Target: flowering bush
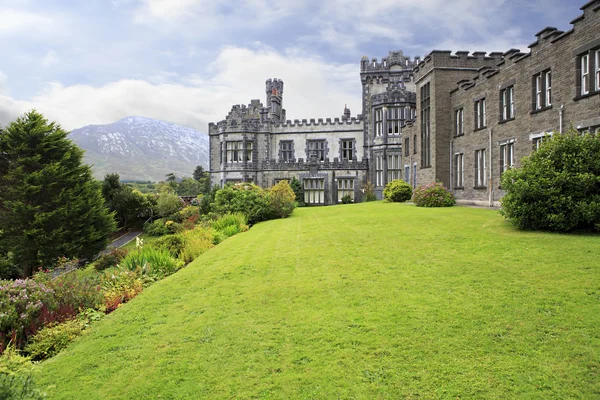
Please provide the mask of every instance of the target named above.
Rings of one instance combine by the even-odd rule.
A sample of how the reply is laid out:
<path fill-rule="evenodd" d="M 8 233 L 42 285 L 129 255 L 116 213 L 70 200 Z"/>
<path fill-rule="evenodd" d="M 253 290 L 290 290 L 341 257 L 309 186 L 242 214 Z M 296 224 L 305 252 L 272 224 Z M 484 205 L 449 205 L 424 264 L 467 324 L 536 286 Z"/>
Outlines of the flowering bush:
<path fill-rule="evenodd" d="M 452 193 L 444 187 L 441 182 L 436 182 L 425 185 L 419 187 L 414 190 L 412 200 L 418 207 L 447 207 L 455 205 L 455 199 Z"/>
<path fill-rule="evenodd" d="M 402 180 L 391 180 L 385 187 L 383 193 L 384 197 L 387 201 L 394 202 L 405 202 L 411 199 L 412 193 L 412 187 L 406 182 Z"/>
<path fill-rule="evenodd" d="M 27 279 L 29 280 L 0 281 L 0 352 L 3 351 L 8 342 L 11 340 L 16 347 L 20 347 L 22 343 L 26 340 L 28 336 L 34 333 L 46 323 L 50 318 L 50 311 L 56 308 L 55 295 L 53 290 L 41 283 Z"/>
<path fill-rule="evenodd" d="M 103 287 L 104 293 L 103 291 L 105 311 L 108 313 L 118 308 L 122 304 L 130 300 L 136 296 L 142 291 L 143 287 L 142 281 L 139 277 L 138 272 L 122 270 L 116 273 L 106 275 Z"/>

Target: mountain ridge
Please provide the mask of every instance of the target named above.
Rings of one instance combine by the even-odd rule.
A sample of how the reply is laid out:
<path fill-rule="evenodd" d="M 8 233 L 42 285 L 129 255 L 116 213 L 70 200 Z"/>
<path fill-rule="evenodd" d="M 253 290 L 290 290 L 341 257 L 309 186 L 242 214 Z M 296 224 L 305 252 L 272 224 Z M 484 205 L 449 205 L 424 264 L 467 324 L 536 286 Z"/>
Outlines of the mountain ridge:
<path fill-rule="evenodd" d="M 169 122 L 140 116 L 128 116 L 109 124 L 88 125 L 70 132 L 69 137 L 84 150 L 84 162 L 91 165 L 95 177 L 102 180 L 107 173 L 119 173 L 122 180 L 146 180 L 159 181 L 164 180 L 167 173 L 174 173 L 179 176 L 191 176 L 196 166 L 200 165 L 207 169 L 209 156 L 208 136 L 201 132 Z"/>

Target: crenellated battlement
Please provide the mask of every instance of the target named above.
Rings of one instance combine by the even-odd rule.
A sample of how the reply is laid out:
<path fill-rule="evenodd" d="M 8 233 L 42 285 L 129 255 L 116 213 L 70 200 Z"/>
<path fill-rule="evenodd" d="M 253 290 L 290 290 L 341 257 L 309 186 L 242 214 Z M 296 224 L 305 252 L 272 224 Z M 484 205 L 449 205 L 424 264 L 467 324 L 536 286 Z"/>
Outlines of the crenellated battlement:
<path fill-rule="evenodd" d="M 482 67 L 487 66 L 492 67 L 503 61 L 503 53 L 499 52 L 494 52 L 488 53 L 480 51 L 471 52 L 467 51 L 457 51 L 453 54 L 448 50 L 433 50 L 424 58 L 422 62 L 415 66 L 413 70 L 416 75 L 421 76 L 433 68 L 449 68 L 472 69 L 475 71 Z"/>
<path fill-rule="evenodd" d="M 376 57 L 369 60 L 368 56 L 363 56 L 361 60 L 361 73 L 390 71 L 395 69 L 402 70 L 411 70 L 420 63 L 420 57 L 416 56 L 413 60 L 409 56 L 404 56 L 401 50 L 390 51 L 388 57 L 383 57 L 380 62 Z"/>
<path fill-rule="evenodd" d="M 284 127 L 308 127 L 331 126 L 346 126 L 359 125 L 363 122 L 361 118 L 351 117 L 346 120 L 338 118 L 330 118 L 322 119 L 324 118 L 312 119 L 302 119 L 288 120 L 282 123 L 276 123 L 272 125 L 277 128 Z"/>

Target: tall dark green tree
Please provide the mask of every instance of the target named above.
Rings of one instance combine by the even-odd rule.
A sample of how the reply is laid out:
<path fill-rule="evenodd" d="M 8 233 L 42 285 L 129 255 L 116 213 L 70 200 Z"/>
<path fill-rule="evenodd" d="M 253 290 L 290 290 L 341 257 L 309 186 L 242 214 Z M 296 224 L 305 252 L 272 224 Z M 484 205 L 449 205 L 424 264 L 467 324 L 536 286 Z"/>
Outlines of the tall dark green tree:
<path fill-rule="evenodd" d="M 200 193 L 207 195 L 210 191 L 210 173 L 204 170 L 202 166 L 198 165 L 195 169 L 193 174 L 193 178 L 200 183 Z"/>
<path fill-rule="evenodd" d="M 119 174 L 114 173 L 112 174 L 107 174 L 102 184 L 102 194 L 110 211 L 113 211 L 120 227 L 124 228 L 128 228 L 133 224 L 149 216 L 151 211 L 151 206 L 147 198 L 141 192 L 121 183 Z"/>
<path fill-rule="evenodd" d="M 21 267 L 24 276 L 30 276 L 37 267 L 52 267 L 60 256 L 83 258 L 90 258 L 106 247 L 108 234 L 115 230 L 115 219 L 105 206 L 99 182 L 93 179 L 90 167 L 82 163 L 83 151 L 67 137 L 67 133 L 56 122 L 49 123 L 39 112 L 31 111 L 5 127 L 0 136 L 0 221 L 3 231 L 1 247 L 8 251 L 13 263 Z"/>

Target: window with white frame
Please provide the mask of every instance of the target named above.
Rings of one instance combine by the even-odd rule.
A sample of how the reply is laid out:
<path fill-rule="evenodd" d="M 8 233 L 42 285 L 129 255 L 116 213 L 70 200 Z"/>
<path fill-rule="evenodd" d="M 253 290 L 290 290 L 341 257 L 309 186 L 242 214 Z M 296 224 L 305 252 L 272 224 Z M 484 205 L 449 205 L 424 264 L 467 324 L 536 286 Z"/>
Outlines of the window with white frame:
<path fill-rule="evenodd" d="M 486 102 L 485 98 L 474 101 L 474 112 L 475 130 L 482 129 L 486 127 Z"/>
<path fill-rule="evenodd" d="M 337 183 L 338 185 L 338 202 L 341 202 L 343 197 L 346 196 L 350 196 L 351 200 L 354 201 L 354 179 L 350 178 L 351 179 L 347 179 L 343 178 L 344 179 L 338 179 Z"/>
<path fill-rule="evenodd" d="M 246 154 L 246 161 L 248 162 L 252 162 L 253 160 L 253 142 L 245 142 L 246 148 L 245 146 Z"/>
<path fill-rule="evenodd" d="M 324 204 L 324 178 L 303 178 L 304 202 L 307 204 Z"/>
<path fill-rule="evenodd" d="M 341 158 L 342 160 L 347 159 L 345 160 L 352 161 L 354 158 L 354 140 L 352 139 L 347 140 L 343 139 L 342 141 L 341 139 Z"/>
<path fill-rule="evenodd" d="M 400 179 L 400 175 L 401 169 L 400 164 L 401 158 L 399 154 L 393 154 L 387 156 L 387 182 L 391 182 L 393 180 Z"/>
<path fill-rule="evenodd" d="M 514 86 L 510 86 L 500 91 L 500 111 L 501 121 L 507 121 L 515 118 L 514 99 Z"/>
<path fill-rule="evenodd" d="M 547 138 L 552 136 L 553 132 L 549 131 L 551 132 L 543 132 L 535 134 L 530 134 L 529 138 L 532 142 L 532 149 L 535 150 L 539 149 L 541 145 Z"/>
<path fill-rule="evenodd" d="M 388 135 L 399 135 L 401 132 L 401 128 L 404 117 L 404 108 L 396 107 L 388 107 L 388 113 L 386 123 L 387 127 Z"/>
<path fill-rule="evenodd" d="M 321 162 L 325 160 L 325 156 L 326 142 L 325 140 L 307 140 L 308 147 L 308 157 L 309 159 L 316 155 L 316 160 Z"/>
<path fill-rule="evenodd" d="M 382 136 L 383 134 L 383 110 L 380 108 L 376 109 L 375 108 L 374 117 L 374 133 L 376 137 Z"/>
<path fill-rule="evenodd" d="M 589 80 L 589 54 L 584 54 L 586 55 L 581 56 L 581 95 L 584 95 L 589 93 L 589 87 L 590 89 Z"/>
<path fill-rule="evenodd" d="M 283 140 L 279 142 L 280 150 L 280 161 L 283 162 L 292 162 L 294 159 L 294 151 L 293 144 L 294 144 L 292 140 L 288 140 L 284 141 Z"/>
<path fill-rule="evenodd" d="M 595 51 L 595 90 L 599 92 L 600 92 L 600 49 L 599 49 Z"/>
<path fill-rule="evenodd" d="M 500 150 L 499 154 L 500 160 L 500 176 L 506 171 L 514 166 L 514 141 L 510 141 L 500 145 Z"/>
<path fill-rule="evenodd" d="M 456 153 L 454 156 L 454 186 L 457 188 L 462 188 L 464 185 L 464 153 Z"/>
<path fill-rule="evenodd" d="M 534 93 L 533 104 L 533 111 L 543 109 L 552 106 L 552 75 L 550 70 L 546 70 L 533 76 Z"/>
<path fill-rule="evenodd" d="M 454 131 L 455 136 L 460 136 L 464 135 L 464 112 L 463 108 L 461 108 L 456 110 L 454 114 L 455 126 L 455 133 Z"/>
<path fill-rule="evenodd" d="M 230 141 L 226 143 L 226 156 L 225 158 L 227 163 L 243 163 L 243 141 L 238 141 L 234 142 Z"/>
<path fill-rule="evenodd" d="M 383 186 L 383 156 L 379 155 L 378 154 L 375 158 L 376 164 L 376 186 L 379 187 Z"/>
<path fill-rule="evenodd" d="M 487 184 L 487 170 L 486 153 L 486 149 L 475 150 L 474 168 L 475 170 L 475 182 L 474 180 L 475 187 L 485 187 Z"/>

